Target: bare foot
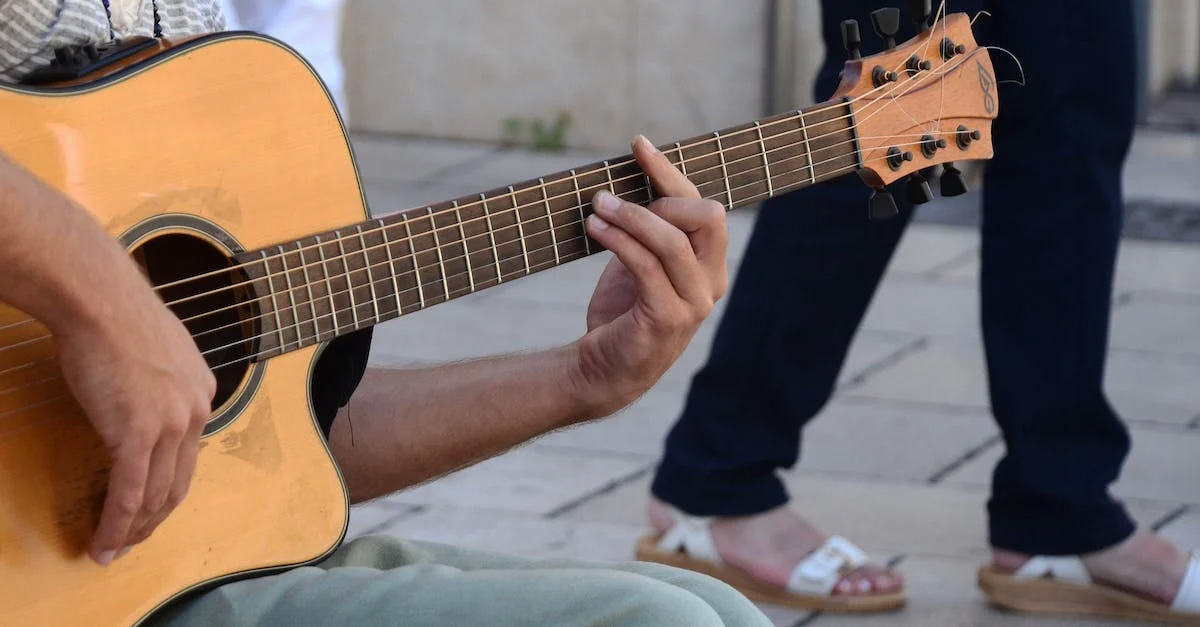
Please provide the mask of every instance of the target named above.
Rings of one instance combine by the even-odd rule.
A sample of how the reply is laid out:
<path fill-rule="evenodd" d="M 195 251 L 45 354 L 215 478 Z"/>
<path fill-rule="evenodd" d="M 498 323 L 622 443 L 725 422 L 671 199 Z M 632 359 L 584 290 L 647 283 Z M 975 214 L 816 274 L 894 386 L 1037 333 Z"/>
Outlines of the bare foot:
<path fill-rule="evenodd" d="M 1161 537 L 1145 532 L 1139 532 L 1117 545 L 1101 551 L 1081 556 L 1090 576 L 1096 581 L 1167 604 L 1172 603 L 1186 573 L 1189 555 Z M 993 567 L 1002 572 L 1014 572 L 1029 559 L 1028 555 L 993 549 Z"/>
<path fill-rule="evenodd" d="M 716 519 L 712 526 L 714 546 L 723 562 L 740 569 L 759 580 L 783 587 L 797 564 L 822 545 L 828 537 L 785 506 L 758 515 L 743 517 L 724 517 Z M 866 565 L 849 573 L 840 580 L 833 590 L 835 595 L 853 595 L 888 594 L 902 591 L 904 587 L 903 578 L 899 573 L 871 565 Z M 673 525 L 673 518 L 667 504 L 651 496 L 649 506 L 649 515 L 652 526 L 660 533 L 666 532 Z"/>

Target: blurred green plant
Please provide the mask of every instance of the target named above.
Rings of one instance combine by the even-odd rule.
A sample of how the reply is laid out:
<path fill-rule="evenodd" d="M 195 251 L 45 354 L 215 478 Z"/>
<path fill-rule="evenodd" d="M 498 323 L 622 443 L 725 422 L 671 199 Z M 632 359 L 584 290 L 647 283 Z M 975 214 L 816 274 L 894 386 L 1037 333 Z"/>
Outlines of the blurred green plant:
<path fill-rule="evenodd" d="M 529 119 L 514 117 L 504 119 L 501 124 L 502 142 L 507 145 L 527 145 L 536 151 L 559 151 L 566 148 L 566 136 L 570 127 L 571 119 L 569 114 L 565 112 L 560 112 L 551 123 L 541 119 Z"/>

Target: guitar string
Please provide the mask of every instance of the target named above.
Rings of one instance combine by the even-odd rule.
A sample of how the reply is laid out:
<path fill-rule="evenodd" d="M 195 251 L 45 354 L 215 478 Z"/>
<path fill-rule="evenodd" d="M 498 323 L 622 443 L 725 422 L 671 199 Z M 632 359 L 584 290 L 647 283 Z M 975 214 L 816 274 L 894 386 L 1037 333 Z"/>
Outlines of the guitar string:
<path fill-rule="evenodd" d="M 277 255 L 273 254 L 264 258 L 199 275 L 190 277 L 173 282 L 157 286 L 153 289 L 161 290 L 188 282 L 222 274 L 245 267 L 252 264 L 265 263 L 269 260 L 277 260 L 283 255 Z M 905 83 L 885 84 L 848 101 L 832 105 L 822 109 L 818 109 L 808 113 L 810 116 L 824 111 L 833 110 L 871 95 L 875 91 L 891 86 L 891 90 L 894 91 L 914 81 L 909 81 Z M 662 150 L 665 154 L 674 149 L 680 157 L 682 165 L 692 161 L 713 157 L 710 155 L 704 155 L 687 159 L 683 158 L 683 150 L 691 147 L 700 146 L 714 140 L 715 138 L 696 142 L 685 145 L 677 142 L 673 148 L 669 146 Z M 516 206 L 493 215 L 499 216 L 509 212 L 515 212 L 519 213 L 519 209 L 531 207 L 553 200 L 573 195 L 576 192 L 571 192 L 544 199 L 536 202 L 521 206 Z M 611 163 L 605 168 L 596 170 L 574 177 L 587 176 L 629 165 L 636 162 L 629 160 L 617 163 Z M 257 280 L 269 279 L 283 275 L 286 271 L 276 273 L 241 283 L 225 287 L 222 289 L 232 289 L 252 283 Z M 562 179 L 547 183 L 543 182 L 538 186 L 520 190 L 522 193 L 535 190 L 540 188 L 545 196 L 547 185 L 565 182 L 569 179 Z M 761 142 L 753 140 L 738 145 L 726 148 L 722 147 L 721 152 L 737 150 Z M 809 142 L 820 139 L 856 128 L 854 125 L 849 128 L 808 138 Z M 0 327 L 0 331 L 34 322 L 31 318 Z M 779 124 L 796 121 L 794 117 L 790 117 L 758 126 L 764 128 Z M 821 125 L 853 117 L 853 114 L 814 123 L 814 128 Z M 486 209 L 486 198 L 485 200 L 457 206 L 453 209 L 460 210 L 484 204 Z M 348 240 L 359 237 L 360 233 L 357 230 L 354 234 L 334 239 L 324 243 L 331 243 Z M 306 249 L 319 246 L 315 243 L 307 246 L 298 247 L 297 249 L 285 251 L 281 254 L 302 253 Z M 862 108 L 859 113 L 866 111 L 869 106 L 877 104 L 885 107 L 893 101 L 875 100 Z M 370 235 L 387 228 L 391 225 L 382 225 L 374 229 L 370 229 L 361 232 L 361 236 Z M 769 139 L 775 139 L 807 130 L 806 128 L 797 129 L 778 134 Z M 419 234 L 417 236 L 449 229 L 458 228 L 458 224 L 442 227 L 438 227 L 425 233 Z M 641 173 L 610 181 L 613 183 L 622 182 L 642 177 Z M 208 294 L 196 294 L 180 300 L 167 303 L 169 305 L 200 297 Z M 745 133 L 753 133 L 758 127 L 731 133 L 728 137 Z M 843 145 L 848 142 L 841 143 L 819 148 L 814 152 L 819 152 Z M 759 154 L 750 154 L 733 162 L 755 159 L 759 158 Z M 360 251 L 353 252 L 328 259 L 326 261 L 347 257 L 362 252 Z M 768 152 L 775 152 L 779 150 L 794 148 L 795 144 L 775 148 Z M 937 68 L 943 74 L 951 70 L 944 67 L 950 63 L 946 62 Z M 484 217 L 463 221 L 463 224 L 491 217 L 486 215 Z M 719 165 L 696 172 L 697 174 L 717 169 Z M 589 186 L 588 190 L 603 188 L 603 184 L 595 186 Z M 433 215 L 442 215 L 447 213 L 451 210 L 442 210 Z M 902 138 L 906 136 L 897 135 L 893 138 Z M 407 241 L 404 239 L 397 239 L 396 242 Z M 913 79 L 920 79 L 924 77 L 914 76 Z M 801 116 L 805 114 L 798 111 Z"/>
<path fill-rule="evenodd" d="M 847 106 L 872 95 L 877 91 L 887 88 L 894 91 L 902 88 L 913 81 L 903 82 L 897 81 L 881 85 L 852 99 L 836 103 L 820 109 L 816 109 L 803 114 L 809 116 Z M 754 145 L 758 143 L 756 131 L 760 128 L 765 129 L 782 124 L 796 121 L 796 116 L 790 116 L 782 119 L 734 132 L 726 137 L 748 133 L 756 134 L 754 138 L 745 143 L 726 149 L 731 150 Z M 619 161 L 610 160 L 607 166 L 577 175 L 573 179 L 594 174 L 609 173 L 615 169 L 637 163 L 632 158 Z M 155 289 L 161 289 L 172 287 L 183 282 L 195 280 L 222 273 L 228 269 L 222 270 L 187 278 L 171 283 L 163 284 Z M 712 141 L 714 138 L 706 138 L 690 144 L 681 145 L 681 148 L 685 149 L 700 146 Z M 849 114 L 816 123 L 817 124 L 825 124 L 836 121 L 850 119 L 855 116 L 855 111 Z M 486 201 L 473 201 L 472 203 L 458 206 L 459 210 L 470 208 L 486 204 Z M 938 69 L 924 73 L 938 75 L 936 70 L 943 70 L 952 61 L 945 61 Z M 532 191 L 541 188 L 538 186 L 532 186 L 519 191 Z M 866 106 L 879 103 L 888 104 L 888 101 L 876 100 Z M 640 177 L 641 173 L 624 178 L 625 180 Z M 386 227 L 381 227 L 371 231 L 363 231 L 365 235 Z M 440 210 L 439 214 L 449 213 L 451 209 Z M 668 146 L 663 152 L 671 151 L 675 146 Z M 923 80 L 925 77 L 919 75 L 911 78 Z M 311 248 L 318 245 L 314 243 L 303 248 Z M 896 69 L 900 69 L 904 67 L 903 61 Z M 358 236 L 357 232 L 352 236 L 347 236 L 343 239 Z M 562 182 L 569 179 L 563 179 L 559 181 L 553 181 L 552 183 Z M 573 194 L 564 194 L 560 196 L 568 196 Z M 772 139 L 781 135 L 772 136 Z M 825 136 L 814 138 L 818 139 Z M 891 94 L 882 94 L 886 96 Z"/>
<path fill-rule="evenodd" d="M 942 73 L 950 72 L 953 68 L 946 68 L 945 66 L 950 64 L 946 63 L 948 64 L 943 64 L 943 66 L 939 67 L 939 70 L 944 70 Z M 906 83 L 900 85 L 905 86 L 909 86 L 910 90 L 916 87 L 912 84 L 918 81 L 909 81 Z M 803 168 L 799 168 L 801 169 L 791 171 L 778 176 L 786 176 L 803 170 Z M 756 170 L 758 168 L 753 168 L 740 172 L 734 175 L 735 176 Z M 745 186 L 741 186 L 734 189 L 740 189 L 744 187 L 762 184 L 761 182 L 755 182 Z M 886 107 L 889 102 L 883 102 L 877 101 L 870 104 L 881 104 L 884 106 L 880 108 Z M 644 191 L 645 188 L 640 188 L 633 190 L 628 193 L 638 193 Z M 370 277 L 370 272 L 369 268 L 374 266 L 368 266 L 359 270 L 366 270 L 368 273 L 368 277 Z M 707 181 L 701 184 L 718 183 L 723 181 L 718 180 L 716 181 Z M 738 160 L 751 159 L 756 157 L 756 155 L 751 155 L 749 156 Z M 360 254 L 364 251 L 355 251 L 346 255 L 347 256 L 354 254 Z M 874 112 L 863 120 L 873 117 L 874 114 L 880 112 L 878 111 Z M 683 155 L 682 150 L 679 150 L 679 154 L 681 158 L 681 161 L 683 161 Z M 802 155 L 797 155 L 783 161 L 798 158 Z M 755 198 L 752 197 L 741 202 L 750 202 Z M 223 367 L 230 364 L 221 364 L 223 365 L 217 366 L 217 368 Z M 557 229 L 555 228 L 563 228 L 561 227 L 552 227 L 553 228 L 546 231 Z M 411 288 L 405 292 L 413 291 L 411 289 L 420 289 L 418 288 Z M 831 147 L 828 146 L 817 150 L 827 149 Z M 343 291 L 350 291 L 356 288 L 350 288 Z M 293 290 L 289 290 L 289 299 L 290 297 Z M 960 65 L 966 61 L 961 61 L 956 65 Z M 285 254 L 292 252 L 297 252 L 295 251 L 285 251 Z M 293 309 L 298 309 L 300 306 L 293 306 Z M 328 315 L 332 316 L 337 315 L 332 312 Z M 837 171 L 829 173 L 832 174 L 839 174 Z M 799 181 L 797 184 L 805 183 L 805 181 Z M 534 221 L 540 221 L 540 217 L 533 220 Z M 460 273 L 455 277 L 461 276 L 464 273 Z M 464 253 L 468 250 L 464 247 L 463 246 Z M 876 160 L 885 159 L 885 157 L 877 159 L 873 159 Z M 549 224 L 553 225 L 552 219 Z M 427 251 L 415 251 L 418 252 L 429 252 Z M 419 278 L 419 272 L 417 272 L 418 280 Z M 831 133 L 826 135 L 837 134 L 835 133 Z M 666 148 L 668 152 L 671 148 Z M 770 192 L 766 193 L 769 197 Z M 518 207 L 514 207 L 514 209 L 518 209 Z M 244 339 L 242 343 L 246 343 Z M 867 109 L 864 106 L 863 110 Z M 453 228 L 451 227 L 443 227 L 446 228 Z M 563 210 L 566 211 L 572 211 L 570 210 Z M 796 131 L 790 131 L 794 133 Z M 713 167 L 708 169 L 714 169 Z M 532 203 L 535 205 L 538 203 Z M 447 281 L 448 279 L 442 279 Z M 695 145 L 700 145 L 698 144 L 692 144 Z M 417 236 L 422 235 L 421 233 Z M 571 238 L 574 239 L 579 239 L 577 238 Z M 377 265 L 382 265 L 380 264 L 374 264 Z M 529 204 L 525 206 L 530 206 Z M 569 224 L 565 226 L 570 226 Z M 504 228 L 509 228 L 508 226 Z M 502 278 L 501 276 L 497 278 Z M 213 350 L 218 350 L 217 348 Z M 679 148 L 679 145 L 676 146 Z M 857 167 L 857 163 L 856 165 L 855 167 Z M 24 366 L 20 366 L 19 368 Z M 915 120 L 912 121 L 916 122 Z M 413 271 L 416 272 L 416 270 Z M 974 55 L 969 55 L 972 56 Z M 827 122 L 829 121 L 824 121 Z M 899 137 L 901 136 L 896 136 Z M 873 139 L 875 138 L 870 138 Z M 883 146 L 878 146 L 881 147 Z M 727 181 L 726 184 L 727 186 Z M 519 211 L 518 214 L 519 216 Z M 356 235 L 357 237 L 357 232 Z M 572 240 L 567 240 L 570 241 Z M 465 256 L 467 255 L 462 255 Z M 519 270 L 518 273 L 519 275 Z M 341 293 L 343 292 L 338 292 Z M 311 308 L 311 303 L 310 306 Z M 268 334 L 263 334 L 266 335 Z M 919 127 L 919 123 L 918 124 Z"/>
<path fill-rule="evenodd" d="M 499 231 L 542 222 L 548 220 L 553 225 L 553 217 L 565 214 L 578 214 L 580 209 L 586 209 L 591 203 L 580 205 L 572 205 L 527 219 L 521 219 L 517 222 L 497 228 L 492 231 L 469 236 L 465 239 L 418 250 L 412 246 L 413 240 L 422 236 L 434 234 L 434 230 L 418 233 L 410 237 L 399 238 L 363 248 L 340 255 L 328 257 L 324 260 L 301 264 L 259 277 L 206 292 L 166 302 L 167 305 L 173 305 L 209 296 L 266 280 L 273 286 L 273 279 L 303 272 L 310 268 L 319 267 L 323 272 L 326 263 L 337 260 L 344 261 L 353 257 L 365 257 L 368 253 L 403 243 L 409 245 L 410 252 L 358 268 L 350 269 L 327 278 L 340 280 L 344 277 L 347 283 L 352 275 L 390 264 L 410 261 L 416 266 L 416 256 L 420 254 L 456 250 L 461 248 L 465 250 L 465 244 L 480 238 L 489 238 Z M 288 294 L 289 300 L 293 300 L 291 294 L 300 290 L 311 290 L 311 282 L 288 288 L 283 292 L 271 293 L 238 302 L 181 319 L 183 323 L 192 322 L 210 316 L 233 310 L 248 304 L 257 303 Z M 745 188 L 765 184 L 765 181 L 754 181 L 740 186 L 729 188 L 727 181 L 741 175 L 750 174 L 762 170 L 761 165 L 733 173 L 725 178 L 702 182 L 697 186 L 698 190 L 710 185 L 720 185 L 715 191 L 714 200 L 725 194 L 731 194 Z M 50 339 L 52 335 L 46 334 L 0 347 L 0 352 L 18 348 L 40 341 Z M 526 239 L 581 224 L 581 221 L 574 221 L 524 235 Z M 219 327 L 198 331 L 192 334 L 193 339 L 204 335 L 237 326 L 244 321 L 226 323 Z M 440 260 L 439 265 L 462 259 L 468 255 L 487 252 L 487 248 Z M 803 172 L 810 167 L 805 163 L 800 168 L 777 175 L 773 175 L 771 179 Z M 859 141 L 874 139 L 891 139 L 922 136 L 917 134 L 886 137 L 858 138 Z M 804 158 L 806 153 L 799 153 L 776 162 L 777 166 L 793 160 Z M 620 193 L 636 195 L 645 194 L 647 188 L 643 186 Z M 813 164 L 814 167 L 847 158 L 851 155 L 840 156 Z M 354 287 L 321 296 L 321 298 L 349 293 Z M 417 269 L 400 272 L 395 275 L 397 279 L 413 274 Z M 545 203 L 538 202 L 519 206 L 518 209 L 525 209 Z M 514 211 L 510 209 L 492 214 L 493 217 Z M 696 173 L 720 169 L 720 165 L 696 172 Z M 23 366 L 0 370 L 0 376 L 11 370 Z M 829 147 L 851 143 L 857 140 L 848 140 Z M 757 154 L 740 160 L 761 158 Z M 789 146 L 775 149 L 769 152 L 787 149 Z M 438 227 L 438 231 L 458 226 L 451 227 Z M 292 250 L 284 252 L 289 255 L 297 252 Z M 827 174 L 841 174 L 837 170 Z M 414 219 L 424 218 L 427 216 L 418 216 Z M 809 183 L 812 181 L 800 181 L 800 183 Z M 23 322 L 33 322 L 32 318 Z M 9 326 L 17 326 L 22 323 L 17 323 Z M 598 189 L 606 187 L 602 184 Z M 504 242 L 509 245 L 514 242 Z M 727 187 L 726 191 L 720 190 Z"/>
<path fill-rule="evenodd" d="M 219 291 L 235 289 L 240 286 L 252 283 L 259 280 L 266 279 L 270 280 L 272 278 L 287 274 L 293 271 L 302 271 L 314 265 L 318 265 L 319 262 L 312 264 L 305 264 L 296 268 L 291 268 L 262 277 L 231 286 L 226 286 L 218 290 L 211 292 L 190 296 L 186 298 L 177 300 L 167 304 L 173 304 L 212 294 Z M 420 233 L 410 238 L 399 238 L 393 242 L 389 242 L 377 246 L 369 247 L 341 255 L 326 259 L 326 261 L 337 259 L 345 259 L 352 256 L 365 254 L 367 251 L 385 246 L 391 243 L 397 243 L 404 242 L 409 244 L 411 250 L 411 240 L 424 235 L 433 234 L 437 231 L 448 229 L 457 228 L 458 224 L 445 227 L 436 227 L 430 231 L 424 233 Z M 868 120 L 876 114 L 880 112 L 894 101 L 877 100 L 863 107 L 860 113 L 867 110 L 867 107 L 877 104 L 880 105 L 879 109 L 866 116 L 863 120 L 864 121 Z M 510 212 L 515 212 L 519 217 L 519 209 L 528 208 L 546 202 L 551 199 L 547 199 L 542 201 L 532 203 L 524 205 L 519 205 L 493 215 L 499 215 Z M 817 149 L 817 152 L 853 142 L 853 139 Z M 919 81 L 909 81 L 905 83 L 898 83 L 896 88 L 907 87 L 911 90 L 917 86 L 912 84 Z M 39 338 L 35 338 L 34 340 L 28 340 L 12 345 L 0 348 L 1 351 L 18 346 L 27 344 Z M 949 68 L 945 67 L 950 63 L 946 63 L 938 68 L 941 72 L 943 74 L 953 70 L 953 67 Z M 734 161 L 742 161 L 752 159 L 757 159 L 759 155 L 755 154 L 752 154 Z M 717 180 L 703 182 L 701 185 L 712 184 L 718 184 L 723 182 L 728 183 L 722 179 L 715 179 Z M 814 166 L 823 164 L 843 158 L 844 156 L 837 157 L 813 164 Z M 744 174 L 758 170 L 758 168 L 754 167 L 734 174 L 733 176 Z M 770 150 L 772 152 L 796 147 L 794 145 L 789 145 Z M 793 134 L 801 131 L 799 129 L 773 136 L 772 139 L 783 136 L 788 133 Z M 573 212 L 581 207 L 577 206 L 562 210 L 559 212 Z M 915 134 L 913 135 L 900 135 L 887 139 L 911 137 L 916 136 Z M 353 235 L 349 235 L 342 239 L 349 239 L 360 236 L 357 232 Z M 295 249 L 297 250 L 284 251 L 284 255 L 298 252 L 302 249 Z M 804 155 L 798 153 L 798 154 L 790 158 L 783 161 L 799 158 Z M 835 132 L 819 136 L 818 139 L 839 133 Z M 716 169 L 721 166 L 714 166 L 701 171 L 710 171 Z M 634 178 L 639 178 L 640 175 L 634 175 L 620 180 L 626 180 Z M 857 124 L 847 129 L 838 132 L 844 132 L 857 128 Z M 747 143 L 737 147 L 729 148 L 732 150 L 748 145 L 752 145 L 752 143 Z M 272 297 L 269 294 L 268 296 L 261 297 L 254 299 L 257 301 Z M 426 251 L 413 251 L 410 256 L 414 256 L 422 252 L 428 252 Z M 540 221 L 541 217 L 540 215 L 532 220 L 522 222 Z M 553 198 L 559 198 L 572 195 L 573 194 L 562 194 Z M 228 272 L 234 268 L 226 268 L 218 272 Z M 644 190 L 646 188 L 643 187 L 632 190 L 635 192 Z M 682 149 L 677 153 L 681 156 L 681 161 L 686 162 L 682 157 Z M 454 246 L 458 243 L 451 242 L 445 246 Z M 692 158 L 697 159 L 710 157 L 712 155 L 706 155 L 703 157 Z M 27 320 L 20 323 L 17 323 L 17 325 L 29 322 L 33 320 Z M 470 205 L 461 205 L 457 207 L 460 209 Z M 371 231 L 363 231 L 361 235 L 365 235 Z M 955 67 L 956 67 L 966 61 L 960 61 Z M 749 185 L 756 185 L 762 183 L 756 182 Z M 435 224 L 431 218 L 431 227 Z M 510 228 L 516 224 L 501 228 Z M 339 240 L 330 240 L 328 244 Z M 596 187 L 597 188 L 603 188 L 604 184 Z M 278 259 L 283 255 L 274 257 L 274 259 Z M 859 138 L 862 139 L 878 139 L 876 138 Z M 589 186 L 588 190 L 591 191 L 593 188 Z M 255 260 L 255 264 L 259 262 L 259 260 Z M 8 328 L 16 325 L 9 325 Z M 830 121 L 825 121 L 821 123 L 826 123 Z M 471 237 L 480 237 L 479 235 Z M 207 312 L 211 314 L 216 312 Z M 430 214 L 433 215 L 441 215 L 439 214 Z M 917 79 L 921 77 L 913 77 Z M 558 183 L 562 181 L 554 181 Z M 382 264 L 374 264 L 378 266 Z M 740 186 L 738 189 L 745 186 Z M 480 220 L 477 217 L 475 220 Z M 881 145 L 876 148 L 882 147 Z M 4 330 L 1 327 L 0 330 Z M 670 148 L 667 149 L 669 152 Z"/>
<path fill-rule="evenodd" d="M 232 348 L 243 344 L 252 343 L 259 339 L 276 335 L 274 330 L 204 351 L 202 355 L 207 355 Z M 210 368 L 212 372 L 248 361 L 252 361 L 272 353 L 277 349 L 270 349 L 212 366 Z M 21 385 L 0 390 L 0 396 L 53 381 L 61 380 L 61 373 Z M 531 273 L 552 267 L 557 264 L 566 262 L 551 259 L 531 266 Z M 319 316 L 315 319 L 333 317 L 336 325 L 336 315 L 354 311 L 361 305 L 339 309 Z M 26 405 L 0 412 L 0 418 L 28 409 L 34 405 Z M 465 292 L 462 287 L 451 291 L 451 299 L 471 293 L 469 286 Z M 762 192 L 745 200 L 751 202 L 771 197 L 771 192 Z M 301 338 L 297 332 L 297 342 L 319 341 L 320 333 Z M 511 273 L 505 280 L 512 280 L 526 275 L 522 269 Z M 38 406 L 51 402 L 68 395 L 59 395 L 33 404 Z M 568 253 L 567 257 L 573 257 L 569 261 L 580 259 L 590 255 L 586 253 L 576 257 L 581 251 L 577 251 L 573 253 Z M 512 255 L 504 258 L 501 263 L 521 259 L 524 255 Z M 856 165 L 841 169 L 840 174 L 852 173 L 857 167 Z M 801 172 L 805 168 L 801 168 L 775 176 L 782 177 Z M 348 332 L 361 328 L 356 326 L 348 331 L 338 325 L 337 333 Z M 780 191 L 786 191 L 798 184 L 792 184 L 779 188 Z M 410 293 L 419 289 L 415 287 L 403 290 L 402 294 Z M 468 274 L 460 272 L 447 278 L 458 278 Z M 443 299 L 426 305 L 430 306 L 445 302 L 449 299 Z M 534 250 L 534 253 L 549 249 L 549 245 Z M 566 241 L 572 241 L 583 238 L 579 236 Z M 885 156 L 874 160 L 886 159 Z M 488 279 L 485 283 L 496 279 Z"/>

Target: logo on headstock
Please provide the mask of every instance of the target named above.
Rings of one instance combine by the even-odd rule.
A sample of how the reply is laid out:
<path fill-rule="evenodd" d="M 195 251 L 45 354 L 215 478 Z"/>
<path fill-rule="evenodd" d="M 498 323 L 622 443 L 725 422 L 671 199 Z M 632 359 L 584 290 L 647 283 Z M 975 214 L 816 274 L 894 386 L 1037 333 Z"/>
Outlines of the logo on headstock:
<path fill-rule="evenodd" d="M 995 97 L 992 90 L 995 86 L 995 80 L 987 69 L 981 62 L 977 61 L 977 65 L 979 81 L 984 95 L 984 103 L 985 111 L 989 114 L 993 113 L 995 109 Z"/>

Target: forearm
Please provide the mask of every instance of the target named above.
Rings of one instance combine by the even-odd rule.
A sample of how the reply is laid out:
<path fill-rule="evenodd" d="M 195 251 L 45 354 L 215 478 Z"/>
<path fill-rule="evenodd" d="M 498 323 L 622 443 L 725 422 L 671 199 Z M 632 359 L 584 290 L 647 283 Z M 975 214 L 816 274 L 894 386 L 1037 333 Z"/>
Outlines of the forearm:
<path fill-rule="evenodd" d="M 578 365 L 575 345 L 540 352 L 449 364 L 425 369 L 369 369 L 349 405 L 337 415 L 330 437 L 330 445 L 345 478 L 352 501 L 357 502 L 381 496 L 445 474 L 494 455 L 544 433 L 602 415 L 608 406 L 620 406 L 625 399 L 590 399 L 573 375 Z"/>
<path fill-rule="evenodd" d="M 0 153 L 0 269 L 0 300 L 25 311 L 54 329 L 76 324 L 81 320 L 103 315 L 106 294 L 120 295 L 120 285 L 137 278 L 133 264 L 121 249 L 90 215 L 54 190 L 48 187 Z"/>

